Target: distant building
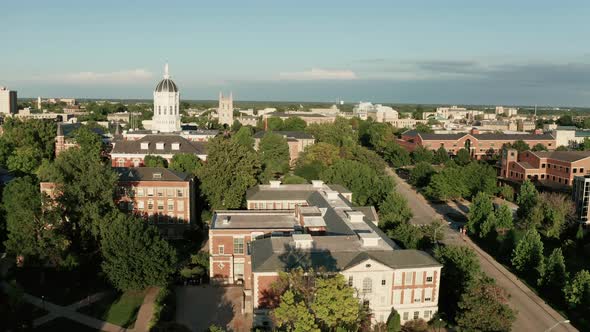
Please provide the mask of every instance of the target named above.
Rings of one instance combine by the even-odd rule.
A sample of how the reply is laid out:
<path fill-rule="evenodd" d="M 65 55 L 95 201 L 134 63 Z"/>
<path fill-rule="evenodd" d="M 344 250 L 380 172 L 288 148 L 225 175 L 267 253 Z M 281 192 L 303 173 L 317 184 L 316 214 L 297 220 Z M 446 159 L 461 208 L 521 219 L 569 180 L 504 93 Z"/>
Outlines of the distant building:
<path fill-rule="evenodd" d="M 13 91 L 9 90 L 5 87 L 0 87 L 0 115 L 11 115 L 17 113 L 17 91 Z"/>
<path fill-rule="evenodd" d="M 390 122 L 399 119 L 399 113 L 391 107 L 378 104 L 374 105 L 369 102 L 361 102 L 353 108 L 353 116 L 356 116 L 363 120 L 367 120 L 369 118 L 373 119 L 376 122 Z"/>
<path fill-rule="evenodd" d="M 468 110 L 467 108 L 455 106 L 451 106 L 449 107 L 438 107 L 435 112 L 423 112 L 423 119 L 426 120 L 430 119 L 443 120 L 462 120 L 464 119 L 475 120 L 475 116 L 482 115 L 485 113 L 483 111 L 473 110 Z"/>
<path fill-rule="evenodd" d="M 556 146 L 562 146 L 572 148 L 576 148 L 579 144 L 583 143 L 586 138 L 590 138 L 590 130 L 582 130 L 574 126 L 554 126 L 552 131 L 552 135 L 556 138 Z"/>
<path fill-rule="evenodd" d="M 554 187 L 563 187 L 572 186 L 574 177 L 589 174 L 590 172 L 590 151 L 529 151 L 519 152 L 513 149 L 505 149 L 502 154 L 500 177 L 517 182 L 521 182 L 527 179 L 538 181 L 543 184 Z"/>
<path fill-rule="evenodd" d="M 283 136 L 286 139 L 289 146 L 290 159 L 290 163 L 293 164 L 299 156 L 299 153 L 303 151 L 306 147 L 315 143 L 315 138 L 311 135 L 303 132 L 289 131 L 274 131 L 273 133 Z M 264 131 L 258 131 L 254 136 L 255 142 L 254 146 L 257 151 L 258 147 L 262 138 L 266 132 Z"/>
<path fill-rule="evenodd" d="M 83 125 L 80 123 L 58 123 L 57 128 L 55 140 L 55 155 L 56 157 L 62 152 L 70 148 L 79 146 L 75 139 L 75 131 Z M 108 143 L 112 137 L 100 127 L 93 127 L 91 130 L 102 138 L 103 143 Z"/>
<path fill-rule="evenodd" d="M 279 181 L 273 181 L 268 185 L 259 185 L 247 191 L 247 210 L 219 210 L 214 213 L 209 230 L 210 276 L 213 282 L 228 284 L 242 284 L 244 291 L 244 311 L 253 314 L 255 326 L 264 325 L 271 327 L 269 312 L 273 307 L 271 284 L 279 278 L 280 272 L 298 267 L 342 274 L 348 284 L 356 290 L 355 294 L 361 302 L 370 308 L 372 323 L 385 322 L 393 308 L 400 314 L 402 324 L 413 319 L 430 320 L 438 310 L 441 271 L 442 265 L 426 252 L 402 249 L 379 230 L 377 215 L 373 207 L 356 207 L 351 204 L 352 192 L 338 185 L 327 185 L 320 181 L 302 185 L 281 185 Z"/>
<path fill-rule="evenodd" d="M 219 124 L 229 126 L 233 125 L 233 95 L 231 91 L 228 97 L 224 97 L 220 91 L 219 96 L 218 115 Z"/>
<path fill-rule="evenodd" d="M 517 108 L 510 107 L 496 106 L 495 110 L 495 114 L 498 115 L 503 115 L 507 117 L 517 116 L 518 110 Z"/>
<path fill-rule="evenodd" d="M 30 108 L 19 109 L 18 114 L 14 114 L 14 117 L 21 119 L 46 119 L 53 120 L 57 122 L 70 122 L 74 121 L 75 117 L 73 114 L 59 113 L 48 112 L 44 113 L 31 113 Z"/>
<path fill-rule="evenodd" d="M 154 111 L 152 129 L 164 133 L 178 132 L 181 128 L 180 112 L 179 105 L 179 91 L 177 85 L 170 78 L 168 68 L 168 64 L 166 64 L 163 78 L 157 85 L 153 93 L 154 101 Z"/>
<path fill-rule="evenodd" d="M 574 202 L 576 212 L 576 216 L 577 220 L 581 223 L 586 224 L 590 223 L 590 211 L 589 207 L 590 203 L 590 175 L 585 175 L 583 176 L 575 176 L 572 191 L 572 198 Z"/>

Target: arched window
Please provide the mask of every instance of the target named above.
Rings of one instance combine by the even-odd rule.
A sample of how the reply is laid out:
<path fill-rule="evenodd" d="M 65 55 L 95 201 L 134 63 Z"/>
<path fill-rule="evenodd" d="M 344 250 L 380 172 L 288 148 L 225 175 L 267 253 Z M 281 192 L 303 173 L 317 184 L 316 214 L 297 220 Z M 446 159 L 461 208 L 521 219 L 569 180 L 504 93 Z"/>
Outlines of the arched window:
<path fill-rule="evenodd" d="M 372 280 L 369 278 L 364 278 L 362 284 L 362 292 L 365 293 L 371 293 L 372 291 Z"/>

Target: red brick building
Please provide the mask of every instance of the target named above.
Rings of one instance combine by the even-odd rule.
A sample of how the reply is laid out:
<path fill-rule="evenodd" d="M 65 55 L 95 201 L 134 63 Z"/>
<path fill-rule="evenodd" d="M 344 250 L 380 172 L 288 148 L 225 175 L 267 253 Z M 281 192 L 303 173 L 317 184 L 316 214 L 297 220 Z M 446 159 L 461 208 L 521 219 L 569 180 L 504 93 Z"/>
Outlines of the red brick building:
<path fill-rule="evenodd" d="M 325 185 L 319 180 L 310 185 L 282 185 L 278 183 L 257 186 L 247 192 L 247 210 L 215 211 L 209 232 L 210 276 L 214 281 L 229 284 L 242 284 L 244 289 L 244 311 L 253 313 L 255 325 L 270 326 L 268 312 L 274 305 L 271 284 L 279 278 L 279 272 L 298 267 L 342 274 L 351 286 L 357 289 L 358 299 L 371 308 L 373 322 L 385 322 L 393 307 L 399 312 L 403 322 L 418 318 L 430 320 L 438 309 L 441 265 L 427 253 L 415 250 L 403 250 L 378 229 L 376 211 L 370 207 L 353 207 L 349 200 L 352 194 L 342 186 Z"/>
<path fill-rule="evenodd" d="M 503 178 L 518 182 L 529 179 L 553 186 L 572 186 L 573 182 L 575 176 L 582 176 L 590 174 L 590 151 L 529 151 L 519 152 L 513 149 L 505 149 L 502 154 L 501 167 L 500 175 Z"/>
<path fill-rule="evenodd" d="M 469 133 L 442 134 L 426 133 L 421 133 L 414 130 L 410 130 L 403 133 L 398 143 L 404 147 L 410 152 L 420 146 L 432 150 L 436 150 L 442 146 L 451 154 L 455 154 L 462 148 L 469 150 L 472 156 L 478 159 L 482 157 L 500 152 L 504 144 L 511 144 L 521 139 L 531 147 L 537 144 L 542 144 L 549 150 L 554 150 L 556 146 L 555 138 L 550 134 L 516 134 L 488 133 L 480 134 L 478 130 L 473 130 Z"/>

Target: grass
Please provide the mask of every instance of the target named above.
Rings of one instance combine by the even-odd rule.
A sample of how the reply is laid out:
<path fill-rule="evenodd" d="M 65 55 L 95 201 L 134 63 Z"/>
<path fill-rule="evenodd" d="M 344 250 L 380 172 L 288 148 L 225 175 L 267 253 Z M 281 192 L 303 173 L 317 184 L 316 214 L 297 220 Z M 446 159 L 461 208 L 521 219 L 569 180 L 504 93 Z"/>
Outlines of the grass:
<path fill-rule="evenodd" d="M 65 331 L 88 332 L 100 332 L 100 330 L 95 329 L 63 317 L 59 317 L 57 318 L 37 327 L 32 331 L 39 332 L 57 332 Z"/>
<path fill-rule="evenodd" d="M 88 306 L 83 307 L 78 310 L 80 312 L 88 315 L 108 322 L 117 325 L 127 328 L 133 328 L 135 322 L 146 292 L 140 291 L 128 291 L 123 293 L 116 293 L 106 296 L 102 299 Z"/>

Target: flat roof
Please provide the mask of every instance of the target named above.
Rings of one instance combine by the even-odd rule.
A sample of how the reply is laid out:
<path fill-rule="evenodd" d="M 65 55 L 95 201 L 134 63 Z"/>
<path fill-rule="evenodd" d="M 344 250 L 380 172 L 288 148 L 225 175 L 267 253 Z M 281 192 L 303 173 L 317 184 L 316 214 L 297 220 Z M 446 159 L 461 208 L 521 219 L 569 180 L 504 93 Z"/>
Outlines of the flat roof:
<path fill-rule="evenodd" d="M 298 224 L 293 210 L 216 210 L 210 227 L 213 229 L 282 229 L 294 229 Z"/>

